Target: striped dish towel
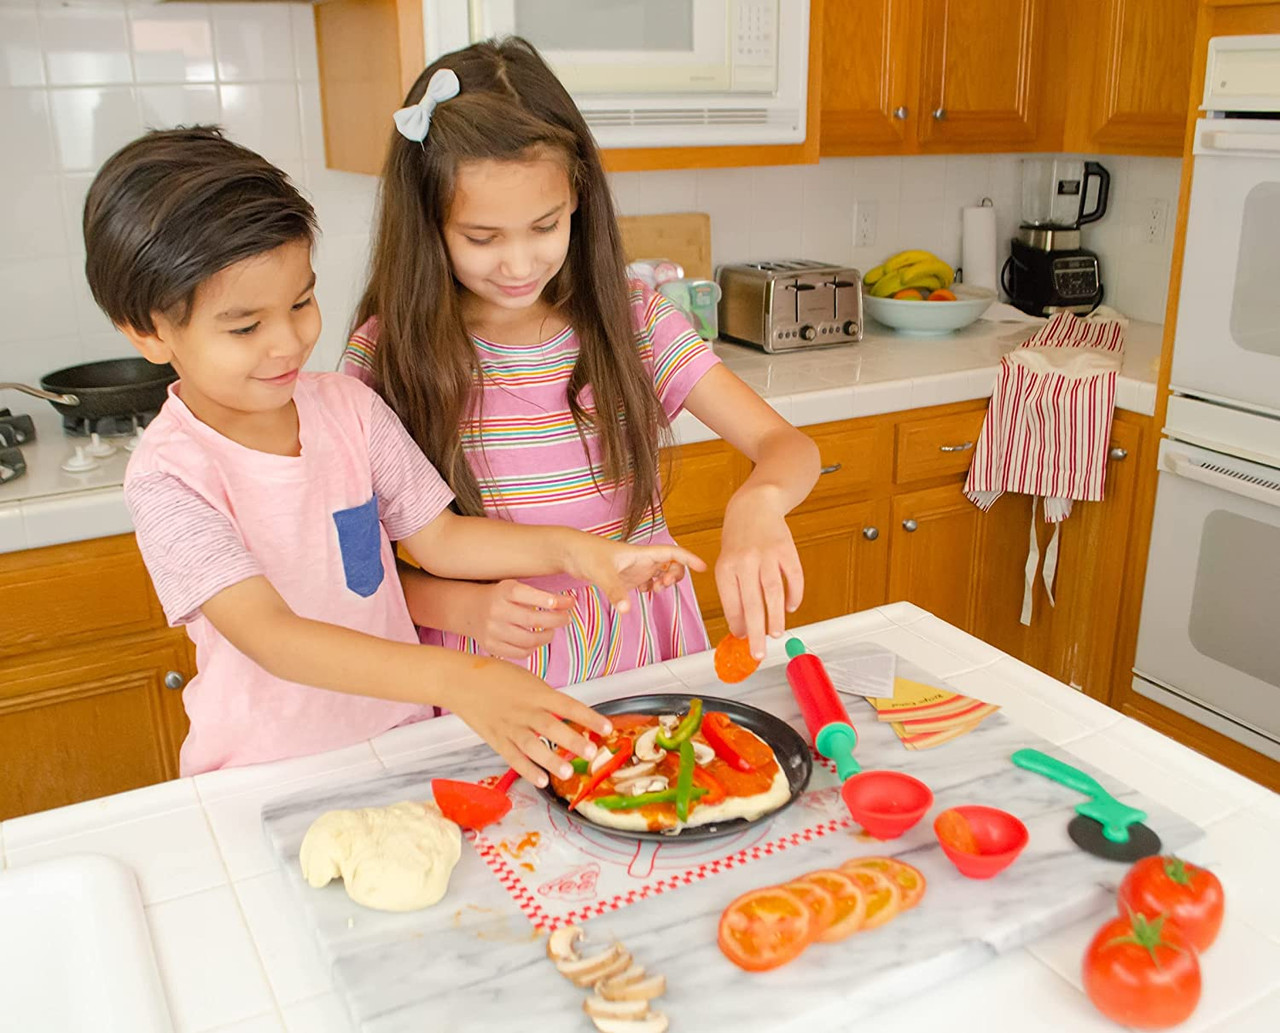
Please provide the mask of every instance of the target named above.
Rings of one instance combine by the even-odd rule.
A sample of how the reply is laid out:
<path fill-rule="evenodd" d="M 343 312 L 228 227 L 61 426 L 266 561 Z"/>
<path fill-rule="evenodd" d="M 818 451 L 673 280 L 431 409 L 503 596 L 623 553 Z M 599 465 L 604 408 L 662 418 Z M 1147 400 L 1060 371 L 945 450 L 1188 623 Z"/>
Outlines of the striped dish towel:
<path fill-rule="evenodd" d="M 1032 587 L 1039 562 L 1039 547 L 1035 529 L 1036 500 L 1044 499 L 1044 519 L 1056 527 L 1046 551 L 1043 578 L 1052 605 L 1060 523 L 1071 513 L 1072 500 L 1095 501 L 1102 500 L 1116 387 L 1124 346 L 1123 323 L 1117 319 L 1083 319 L 1066 312 L 1057 314 L 1025 344 L 1004 356 L 965 486 L 965 494 L 985 512 L 1005 491 L 1032 495 L 1033 501 L 1022 623 L 1031 622 Z"/>

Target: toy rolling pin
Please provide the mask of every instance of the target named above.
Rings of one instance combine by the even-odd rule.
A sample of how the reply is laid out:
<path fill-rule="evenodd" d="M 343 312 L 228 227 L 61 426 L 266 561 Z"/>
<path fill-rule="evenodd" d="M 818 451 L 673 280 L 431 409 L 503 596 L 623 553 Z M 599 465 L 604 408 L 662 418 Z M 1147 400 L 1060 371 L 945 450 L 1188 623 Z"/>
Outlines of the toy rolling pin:
<path fill-rule="evenodd" d="M 860 772 L 862 768 L 852 754 L 857 742 L 857 736 L 843 703 L 839 698 L 820 658 L 809 652 L 799 639 L 792 637 L 786 642 L 786 651 L 790 659 L 786 668 L 787 679 L 801 710 L 810 736 L 817 751 L 836 764 L 838 777 L 843 781 Z"/>

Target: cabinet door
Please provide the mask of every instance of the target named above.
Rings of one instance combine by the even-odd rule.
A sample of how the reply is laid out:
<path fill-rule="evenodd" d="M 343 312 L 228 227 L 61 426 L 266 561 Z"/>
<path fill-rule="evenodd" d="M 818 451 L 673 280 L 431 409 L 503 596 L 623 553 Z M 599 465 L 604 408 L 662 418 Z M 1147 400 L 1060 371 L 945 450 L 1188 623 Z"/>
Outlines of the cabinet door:
<path fill-rule="evenodd" d="M 1110 150 L 1125 153 L 1154 153 L 1181 156 L 1189 105 L 1197 0 L 1104 0 L 1098 33 L 1093 43 L 1097 50 L 1088 139 L 1080 146 L 1080 150 Z"/>
<path fill-rule="evenodd" d="M 891 601 L 908 600 L 928 610 L 940 618 L 967 631 L 973 628 L 977 582 L 975 574 L 980 567 L 981 511 L 963 494 L 962 483 L 895 496 L 892 503 L 889 579 L 889 597 Z"/>
<path fill-rule="evenodd" d="M 96 646 L 79 647 L 21 664 L 9 663 L 3 667 L 0 688 L 0 756 L 4 757 L 5 776 L 0 782 L 0 819 L 123 791 L 177 777 L 177 750 L 186 727 L 178 692 L 165 687 L 166 678 L 174 671 L 183 681 L 195 673 L 185 635 L 165 631 L 153 637 L 114 645 L 108 651 Z"/>
<path fill-rule="evenodd" d="M 888 537 L 885 533 L 887 506 L 882 500 L 835 506 L 823 511 L 794 514 L 788 518 L 804 573 L 804 597 L 800 608 L 787 618 L 788 625 L 797 626 L 832 618 L 884 603 Z"/>
<path fill-rule="evenodd" d="M 921 143 L 934 145 L 933 150 L 947 150 L 968 145 L 989 150 L 1004 145 L 1033 144 L 1037 130 L 1038 80 L 1041 74 L 1042 28 L 1046 0 L 922 0 L 922 26 L 923 49 L 919 98 L 920 116 L 918 134 Z"/>
<path fill-rule="evenodd" d="M 911 29 L 909 0 L 829 0 L 825 6 L 823 31 L 820 153 L 825 156 L 910 151 L 918 112 L 912 109 L 914 94 L 913 82 L 918 56 L 918 39 Z"/>

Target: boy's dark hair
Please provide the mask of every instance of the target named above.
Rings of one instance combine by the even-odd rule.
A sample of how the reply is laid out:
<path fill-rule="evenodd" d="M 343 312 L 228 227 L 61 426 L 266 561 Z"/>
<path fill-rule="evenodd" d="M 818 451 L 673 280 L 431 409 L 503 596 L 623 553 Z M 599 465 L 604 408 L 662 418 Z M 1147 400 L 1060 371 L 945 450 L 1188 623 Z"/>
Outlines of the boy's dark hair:
<path fill-rule="evenodd" d="M 189 319 L 196 289 L 217 272 L 237 262 L 299 240 L 313 241 L 316 230 L 315 212 L 282 171 L 257 154 L 225 138 L 216 126 L 154 130 L 126 145 L 105 162 L 89 188 L 83 216 L 87 278 L 95 300 L 115 325 L 129 325 L 142 333 L 154 333 L 153 313 L 159 312 L 182 326 Z"/>

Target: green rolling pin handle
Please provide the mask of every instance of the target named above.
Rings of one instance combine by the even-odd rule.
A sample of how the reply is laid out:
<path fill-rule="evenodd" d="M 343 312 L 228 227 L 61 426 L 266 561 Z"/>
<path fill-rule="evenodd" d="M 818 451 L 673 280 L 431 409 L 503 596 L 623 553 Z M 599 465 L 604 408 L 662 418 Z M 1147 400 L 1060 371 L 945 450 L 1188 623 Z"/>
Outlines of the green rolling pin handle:
<path fill-rule="evenodd" d="M 1110 794 L 1094 779 L 1084 772 L 1042 752 L 1031 748 L 1023 748 L 1012 754 L 1011 760 L 1017 766 L 1042 776 L 1095 799 L 1111 799 Z"/>
<path fill-rule="evenodd" d="M 862 771 L 861 766 L 854 756 L 857 739 L 856 731 L 848 724 L 833 722 L 823 727 L 816 737 L 815 746 L 819 754 L 835 763 L 838 777 L 842 782 Z"/>

